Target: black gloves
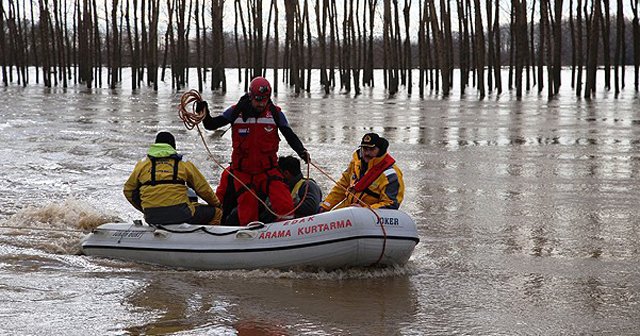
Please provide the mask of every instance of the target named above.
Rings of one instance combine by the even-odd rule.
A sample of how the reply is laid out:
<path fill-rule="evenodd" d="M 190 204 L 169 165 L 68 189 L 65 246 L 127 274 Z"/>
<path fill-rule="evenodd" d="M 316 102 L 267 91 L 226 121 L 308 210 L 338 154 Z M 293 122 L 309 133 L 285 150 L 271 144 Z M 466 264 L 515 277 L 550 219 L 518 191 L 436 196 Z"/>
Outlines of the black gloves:
<path fill-rule="evenodd" d="M 196 113 L 199 113 L 203 111 L 203 110 L 208 111 L 208 103 L 205 101 L 199 101 L 197 102 L 196 103 Z"/>
<path fill-rule="evenodd" d="M 310 154 L 306 150 L 301 153 L 299 153 L 300 158 L 307 164 L 311 161 Z"/>
<path fill-rule="evenodd" d="M 251 104 L 251 99 L 248 94 L 246 94 L 241 97 L 236 105 L 236 107 L 241 109 L 242 110 L 246 111 L 253 106 Z"/>

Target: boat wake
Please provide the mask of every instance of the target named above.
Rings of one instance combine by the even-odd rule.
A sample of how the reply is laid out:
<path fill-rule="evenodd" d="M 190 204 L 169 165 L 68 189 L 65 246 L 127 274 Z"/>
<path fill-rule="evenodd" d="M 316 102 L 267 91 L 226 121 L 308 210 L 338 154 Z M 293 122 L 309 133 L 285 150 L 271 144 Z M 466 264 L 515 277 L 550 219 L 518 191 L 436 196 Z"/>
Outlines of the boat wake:
<path fill-rule="evenodd" d="M 260 279 L 299 279 L 322 280 L 334 280 L 367 279 L 392 278 L 405 276 L 416 275 L 421 272 L 418 266 L 410 260 L 407 264 L 379 267 L 356 267 L 341 269 L 336 269 L 328 271 L 316 268 L 296 268 L 289 270 L 267 269 L 243 270 L 200 271 L 196 272 L 200 277 L 214 279 L 220 277 L 227 278 Z"/>
<path fill-rule="evenodd" d="M 80 244 L 82 237 L 96 227 L 104 223 L 122 220 L 119 218 L 102 213 L 81 200 L 69 199 L 59 202 L 53 202 L 41 207 L 30 206 L 20 210 L 10 217 L 0 222 L 0 243 L 22 248 L 31 248 L 50 253 L 61 254 L 77 254 L 81 251 Z"/>

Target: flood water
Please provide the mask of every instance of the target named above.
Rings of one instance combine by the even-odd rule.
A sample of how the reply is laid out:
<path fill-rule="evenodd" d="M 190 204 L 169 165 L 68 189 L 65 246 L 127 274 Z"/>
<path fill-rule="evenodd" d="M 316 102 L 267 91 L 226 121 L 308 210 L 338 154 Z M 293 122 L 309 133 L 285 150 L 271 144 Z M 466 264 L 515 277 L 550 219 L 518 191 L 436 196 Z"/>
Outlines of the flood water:
<path fill-rule="evenodd" d="M 147 88 L 132 93 L 125 79 L 123 89 L 45 88 L 41 86 L 0 88 L 0 168 L 0 335 L 120 335 L 124 334 L 231 335 L 633 335 L 640 333 L 640 230 L 637 223 L 640 216 L 640 102 L 630 80 L 620 98 L 601 90 L 593 101 L 576 98 L 566 77 L 559 98 L 551 100 L 532 92 L 519 101 L 509 93 L 479 101 L 472 90 L 463 98 L 455 91 L 450 99 L 405 94 L 387 98 L 381 85 L 358 96 L 336 93 L 325 97 L 319 88 L 296 98 L 282 83 L 276 99 L 317 164 L 338 178 L 363 134 L 374 130 L 390 140 L 390 151 L 405 174 L 406 194 L 401 208 L 416 220 L 421 241 L 407 266 L 386 269 L 225 271 L 211 272 L 185 271 L 79 255 L 79 244 L 85 230 L 105 221 L 128 221 L 142 217 L 122 196 L 122 185 L 159 130 L 168 130 L 176 134 L 178 150 L 197 164 L 214 186 L 221 171 L 207 155 L 197 131 L 185 129 L 176 112 L 181 92 L 173 92 L 167 83 L 157 93 Z M 230 70 L 228 94 L 203 93 L 215 112 L 236 101 L 243 90 Z M 208 131 L 205 137 L 217 160 L 229 161 L 231 141 L 229 131 L 221 137 Z M 314 169 L 310 172 L 327 193 L 333 183 Z M 280 154 L 293 153 L 285 141 Z"/>

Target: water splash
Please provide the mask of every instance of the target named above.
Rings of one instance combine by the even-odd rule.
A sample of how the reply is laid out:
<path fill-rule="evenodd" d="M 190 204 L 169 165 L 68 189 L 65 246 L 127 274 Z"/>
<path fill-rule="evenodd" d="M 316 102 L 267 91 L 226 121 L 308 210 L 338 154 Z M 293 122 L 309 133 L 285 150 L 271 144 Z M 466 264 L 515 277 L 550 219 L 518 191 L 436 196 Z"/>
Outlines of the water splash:
<path fill-rule="evenodd" d="M 123 221 L 116 216 L 101 213 L 90 205 L 82 201 L 73 199 L 69 199 L 62 202 L 53 202 L 42 207 L 30 206 L 19 211 L 7 220 L 7 224 L 29 228 L 53 228 L 61 230 L 68 229 L 69 231 L 76 230 L 82 230 L 89 231 L 104 223 Z"/>
<path fill-rule="evenodd" d="M 20 248 L 30 248 L 54 254 L 80 254 L 80 241 L 87 232 L 104 223 L 121 221 L 117 216 L 101 213 L 83 201 L 71 199 L 60 202 L 54 202 L 41 207 L 33 206 L 28 206 L 0 223 L 0 242 Z"/>

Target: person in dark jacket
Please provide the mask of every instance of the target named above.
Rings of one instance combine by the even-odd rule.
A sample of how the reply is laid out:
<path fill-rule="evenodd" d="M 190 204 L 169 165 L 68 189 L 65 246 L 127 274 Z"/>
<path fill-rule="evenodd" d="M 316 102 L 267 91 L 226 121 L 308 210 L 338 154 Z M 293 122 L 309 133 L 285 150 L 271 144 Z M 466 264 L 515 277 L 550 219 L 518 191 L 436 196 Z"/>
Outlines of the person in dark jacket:
<path fill-rule="evenodd" d="M 137 209 L 144 213 L 145 221 L 151 224 L 177 224 L 181 223 L 202 224 L 220 224 L 222 213 L 219 201 L 209 184 L 194 164 L 184 159 L 176 150 L 175 138 L 170 132 L 159 132 L 156 137 L 155 143 L 150 147 L 145 158 L 137 163 L 133 171 L 124 185 L 123 192 L 128 201 Z M 188 194 L 188 187 L 207 203 L 206 205 L 191 201 L 194 196 Z"/>
<path fill-rule="evenodd" d="M 318 213 L 319 205 L 322 200 L 322 193 L 321 189 L 313 179 L 304 178 L 300 166 L 300 160 L 292 156 L 281 156 L 278 161 L 278 164 L 289 187 L 294 203 L 294 207 L 298 207 L 295 212 L 295 217 L 305 217 Z M 303 203 L 299 205 L 300 201 Z"/>
<path fill-rule="evenodd" d="M 196 104 L 196 111 L 207 111 L 202 125 L 208 130 L 213 130 L 231 123 L 233 149 L 231 157 L 231 172 L 241 181 L 257 194 L 265 194 L 271 201 L 271 209 L 283 219 L 292 218 L 293 202 L 287 186 L 284 182 L 277 163 L 280 138 L 278 132 L 282 133 L 290 146 L 307 163 L 310 159 L 309 154 L 298 137 L 293 131 L 281 109 L 271 101 L 271 87 L 268 81 L 262 77 L 256 77 L 250 83 L 249 92 L 242 97 L 237 104 L 230 107 L 217 117 L 211 117 L 207 103 L 203 101 Z M 234 180 L 233 186 L 237 194 L 238 212 L 240 225 L 246 225 L 251 222 L 259 219 L 259 203 L 255 196 L 250 192 L 238 181 Z"/>

